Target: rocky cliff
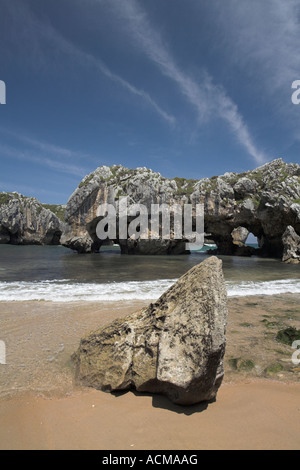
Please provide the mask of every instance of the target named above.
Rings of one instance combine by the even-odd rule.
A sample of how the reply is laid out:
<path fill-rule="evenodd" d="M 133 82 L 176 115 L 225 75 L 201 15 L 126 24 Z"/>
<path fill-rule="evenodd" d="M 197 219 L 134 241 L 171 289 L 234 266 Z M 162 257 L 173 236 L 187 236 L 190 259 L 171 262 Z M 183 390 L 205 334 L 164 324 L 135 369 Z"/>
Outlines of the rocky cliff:
<path fill-rule="evenodd" d="M 0 244 L 16 244 L 29 245 L 33 244 L 44 245 L 56 245 L 60 243 L 60 238 L 64 228 L 64 224 L 58 216 L 45 205 L 41 204 L 37 199 L 26 197 L 17 193 L 0 193 Z M 59 206 L 51 206 L 60 216 L 63 208 L 59 209 Z"/>
<path fill-rule="evenodd" d="M 282 258 L 285 240 L 283 236 L 288 226 L 292 227 L 296 234 L 300 234 L 300 166 L 296 164 L 287 164 L 281 159 L 277 159 L 254 170 L 239 174 L 231 173 L 199 180 L 179 178 L 169 179 L 147 168 L 128 169 L 121 166 L 102 166 L 89 175 L 85 177 L 69 199 L 66 210 L 66 227 L 61 242 L 68 247 L 82 253 L 95 252 L 101 248 L 102 241 L 96 235 L 97 224 L 101 218 L 99 214 L 99 205 L 107 203 L 113 204 L 117 209 L 121 196 L 128 196 L 128 204 L 138 203 L 145 205 L 150 212 L 150 204 L 194 204 L 204 204 L 205 222 L 205 231 L 218 247 L 217 254 L 242 255 L 256 254 Z M 120 239 L 117 234 L 114 242 L 119 244 L 123 253 L 160 254 L 185 253 L 185 240 L 164 240 Z M 250 232 L 258 238 L 259 250 L 246 246 L 245 241 Z"/>

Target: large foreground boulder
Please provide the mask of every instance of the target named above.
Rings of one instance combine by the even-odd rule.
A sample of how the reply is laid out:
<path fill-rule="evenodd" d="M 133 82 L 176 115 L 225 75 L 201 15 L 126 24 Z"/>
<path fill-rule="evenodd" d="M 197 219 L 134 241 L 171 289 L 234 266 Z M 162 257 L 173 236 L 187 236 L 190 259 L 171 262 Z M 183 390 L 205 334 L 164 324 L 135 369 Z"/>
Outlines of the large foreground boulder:
<path fill-rule="evenodd" d="M 214 399 L 221 384 L 224 374 L 223 359 L 225 351 L 225 334 L 227 318 L 227 295 L 223 276 L 221 259 L 211 257 L 194 267 L 183 276 L 154 303 L 139 312 L 118 320 L 82 339 L 78 350 L 73 356 L 76 366 L 76 379 L 81 383 L 107 392 L 120 390 L 135 389 L 140 392 L 160 393 L 167 395 L 175 404 L 188 405 Z"/>

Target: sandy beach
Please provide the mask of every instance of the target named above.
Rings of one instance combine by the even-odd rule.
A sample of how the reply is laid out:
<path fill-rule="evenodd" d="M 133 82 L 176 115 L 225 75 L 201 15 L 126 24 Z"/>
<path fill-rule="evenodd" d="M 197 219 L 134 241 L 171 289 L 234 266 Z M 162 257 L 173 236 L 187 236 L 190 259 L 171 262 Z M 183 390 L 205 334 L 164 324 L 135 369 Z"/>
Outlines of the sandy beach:
<path fill-rule="evenodd" d="M 140 308 L 149 302 L 113 303 L 98 304 L 87 303 L 21 302 L 0 304 L 1 327 L 1 339 L 5 340 L 7 349 L 7 364 L 0 366 L 1 385 L 0 416 L 0 449 L 61 449 L 142 450 L 235 449 L 300 449 L 300 368 L 291 362 L 292 348 L 275 340 L 277 330 L 287 326 L 300 327 L 299 295 L 279 295 L 229 299 L 229 313 L 225 362 L 225 378 L 214 403 L 202 404 L 191 407 L 181 407 L 173 405 L 164 397 L 137 394 L 132 392 L 121 394 L 109 394 L 74 384 L 73 368 L 70 357 L 77 347 L 81 337 L 92 330 L 109 323 L 112 319 L 123 316 Z"/>
<path fill-rule="evenodd" d="M 1 427 L 0 432 L 1 449 L 38 449 L 63 450 L 67 449 L 134 450 L 156 450 L 255 449 L 299 449 L 300 443 L 300 385 L 261 381 L 234 385 L 224 384 L 221 388 L 215 403 L 185 408 L 173 406 L 166 398 L 159 396 L 154 397 L 129 393 L 118 396 L 92 390 L 79 393 L 66 398 L 46 399 L 30 396 L 1 402 L 0 407 Z"/>

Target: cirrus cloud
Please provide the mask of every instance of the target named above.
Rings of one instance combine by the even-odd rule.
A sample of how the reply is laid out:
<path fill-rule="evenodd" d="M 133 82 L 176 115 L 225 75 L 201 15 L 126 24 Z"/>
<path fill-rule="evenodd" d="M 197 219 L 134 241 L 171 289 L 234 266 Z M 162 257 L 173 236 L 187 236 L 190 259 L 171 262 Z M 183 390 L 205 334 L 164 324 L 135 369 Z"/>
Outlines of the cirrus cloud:
<path fill-rule="evenodd" d="M 114 0 L 111 5 L 115 14 L 123 19 L 128 31 L 132 38 L 135 46 L 143 51 L 146 56 L 158 67 L 161 73 L 177 84 L 180 91 L 197 112 L 197 116 L 200 122 L 207 119 L 218 118 L 222 119 L 228 126 L 231 132 L 257 164 L 261 164 L 267 161 L 267 158 L 262 151 L 258 149 L 247 125 L 237 106 L 229 96 L 221 85 L 213 83 L 213 78 L 203 69 L 201 82 L 197 81 L 178 66 L 175 59 L 162 38 L 160 34 L 150 22 L 145 11 L 141 7 L 136 0 Z"/>

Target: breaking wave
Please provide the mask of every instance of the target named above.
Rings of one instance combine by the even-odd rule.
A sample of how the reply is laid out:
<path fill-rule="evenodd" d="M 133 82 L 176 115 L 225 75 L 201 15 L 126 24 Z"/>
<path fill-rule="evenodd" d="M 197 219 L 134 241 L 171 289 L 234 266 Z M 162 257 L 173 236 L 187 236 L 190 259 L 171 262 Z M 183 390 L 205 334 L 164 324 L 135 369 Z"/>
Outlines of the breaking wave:
<path fill-rule="evenodd" d="M 86 301 L 95 302 L 108 301 L 157 300 L 177 279 L 159 279 L 157 280 L 102 283 L 81 283 L 68 280 L 36 281 L 32 282 L 23 281 L 5 282 L 0 282 L 0 301 L 12 302 L 15 301 L 37 301 L 70 302 Z M 239 297 L 261 295 L 270 295 L 290 293 L 300 293 L 300 279 L 286 279 L 284 280 L 258 281 L 227 281 L 226 286 L 229 297 Z"/>

